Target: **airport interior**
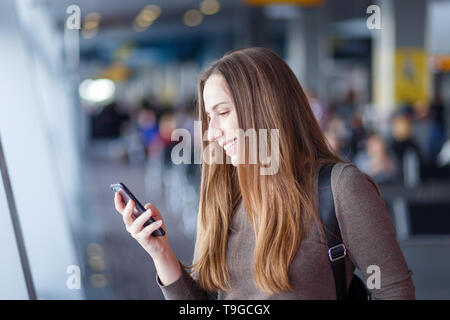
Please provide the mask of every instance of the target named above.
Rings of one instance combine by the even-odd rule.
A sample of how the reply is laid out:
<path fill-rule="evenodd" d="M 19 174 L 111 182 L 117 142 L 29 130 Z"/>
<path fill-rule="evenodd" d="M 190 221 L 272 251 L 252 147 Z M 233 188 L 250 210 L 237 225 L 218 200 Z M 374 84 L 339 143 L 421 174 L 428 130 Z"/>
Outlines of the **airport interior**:
<path fill-rule="evenodd" d="M 177 142 L 172 139 L 174 129 L 183 128 L 194 134 L 194 121 L 198 119 L 197 102 L 198 75 L 211 63 L 232 49 L 257 46 L 271 49 L 288 63 L 304 89 L 313 112 L 328 141 L 337 153 L 376 180 L 389 212 L 398 241 L 413 278 L 417 300 L 450 300 L 450 0 L 68 0 L 1 0 L 0 5 L 0 164 L 1 172 L 0 195 L 0 299 L 37 300 L 158 300 L 165 299 L 156 281 L 156 271 L 151 258 L 125 229 L 122 218 L 115 208 L 110 183 L 124 182 L 142 203 L 152 202 L 163 215 L 172 248 L 181 262 L 192 263 L 196 234 L 201 164 L 175 164 L 170 153 Z M 192 148 L 200 148 L 198 141 L 194 139 Z"/>

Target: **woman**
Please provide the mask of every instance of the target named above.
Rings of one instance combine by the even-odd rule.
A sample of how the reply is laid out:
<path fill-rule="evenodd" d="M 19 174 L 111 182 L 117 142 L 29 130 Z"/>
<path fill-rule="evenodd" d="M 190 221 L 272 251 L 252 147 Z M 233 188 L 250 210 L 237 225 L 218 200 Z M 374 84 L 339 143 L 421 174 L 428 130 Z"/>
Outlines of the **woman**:
<path fill-rule="evenodd" d="M 161 226 L 166 230 L 161 214 L 153 205 L 147 204 L 148 211 L 137 219 L 132 218 L 133 202 L 122 204 L 119 195 L 115 196 L 116 209 L 122 214 L 127 229 L 152 257 L 157 271 L 157 282 L 167 299 L 204 299 L 211 297 L 222 299 L 336 299 L 335 285 L 328 255 L 327 241 L 318 216 L 317 183 L 318 172 L 322 165 L 333 165 L 331 181 L 337 216 L 348 255 L 345 259 L 347 287 L 356 266 L 367 279 L 367 266 L 378 265 L 381 272 L 381 288 L 372 290 L 372 299 L 411 299 L 415 297 L 411 275 L 398 244 L 389 217 L 377 186 L 371 178 L 332 152 L 321 131 L 298 80 L 285 62 L 273 52 L 264 48 L 245 48 L 231 51 L 215 62 L 199 77 L 198 104 L 202 130 L 208 141 L 202 141 L 202 149 L 210 155 L 218 151 L 210 145 L 220 146 L 232 163 L 203 163 L 197 234 L 193 265 L 185 266 L 175 256 L 166 237 L 151 237 L 151 233 Z M 280 135 L 276 146 L 270 138 L 268 146 L 273 160 L 278 162 L 278 169 L 272 174 L 260 175 L 262 163 L 248 163 L 252 145 L 236 131 L 245 130 L 277 129 Z M 142 229 L 143 224 L 151 216 L 158 221 Z"/>

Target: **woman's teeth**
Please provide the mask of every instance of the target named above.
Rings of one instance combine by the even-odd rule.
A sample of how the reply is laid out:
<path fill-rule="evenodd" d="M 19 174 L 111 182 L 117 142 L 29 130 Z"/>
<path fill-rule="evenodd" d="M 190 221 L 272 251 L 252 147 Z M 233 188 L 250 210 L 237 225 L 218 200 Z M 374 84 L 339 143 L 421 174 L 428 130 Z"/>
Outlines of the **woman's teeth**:
<path fill-rule="evenodd" d="M 234 145 L 235 145 L 237 141 L 235 138 L 234 140 L 230 142 L 225 145 L 224 146 L 224 150 L 226 151 Z"/>

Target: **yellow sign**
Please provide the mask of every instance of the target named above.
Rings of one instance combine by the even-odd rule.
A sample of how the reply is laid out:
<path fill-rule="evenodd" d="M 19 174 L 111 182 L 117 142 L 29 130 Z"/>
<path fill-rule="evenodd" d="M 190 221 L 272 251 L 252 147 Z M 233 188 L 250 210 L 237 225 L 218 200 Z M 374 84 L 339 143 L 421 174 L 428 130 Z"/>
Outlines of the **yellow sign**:
<path fill-rule="evenodd" d="M 427 60 L 428 62 L 427 55 L 422 48 L 400 48 L 396 50 L 395 59 L 395 101 L 398 103 L 409 103 L 414 104 L 420 101 L 424 101 L 428 98 L 429 94 L 430 75 Z"/>
<path fill-rule="evenodd" d="M 101 73 L 100 78 L 107 78 L 114 81 L 115 82 L 121 82 L 127 80 L 131 75 L 131 70 L 125 65 L 119 64 L 121 63 L 116 63 L 103 70 L 102 75 Z"/>
<path fill-rule="evenodd" d="M 252 6 L 270 5 L 283 4 L 287 4 L 303 6 L 317 6 L 322 4 L 324 0 L 244 0 L 244 2 L 248 5 Z"/>

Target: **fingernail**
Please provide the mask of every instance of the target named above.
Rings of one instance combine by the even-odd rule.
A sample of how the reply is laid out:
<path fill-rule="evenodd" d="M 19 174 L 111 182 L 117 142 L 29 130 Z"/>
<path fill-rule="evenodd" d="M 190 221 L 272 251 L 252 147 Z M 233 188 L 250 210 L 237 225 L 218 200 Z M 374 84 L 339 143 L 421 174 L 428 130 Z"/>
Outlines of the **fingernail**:
<path fill-rule="evenodd" d="M 157 226 L 158 224 L 158 226 L 162 224 L 162 220 L 158 220 L 156 223 Z"/>

